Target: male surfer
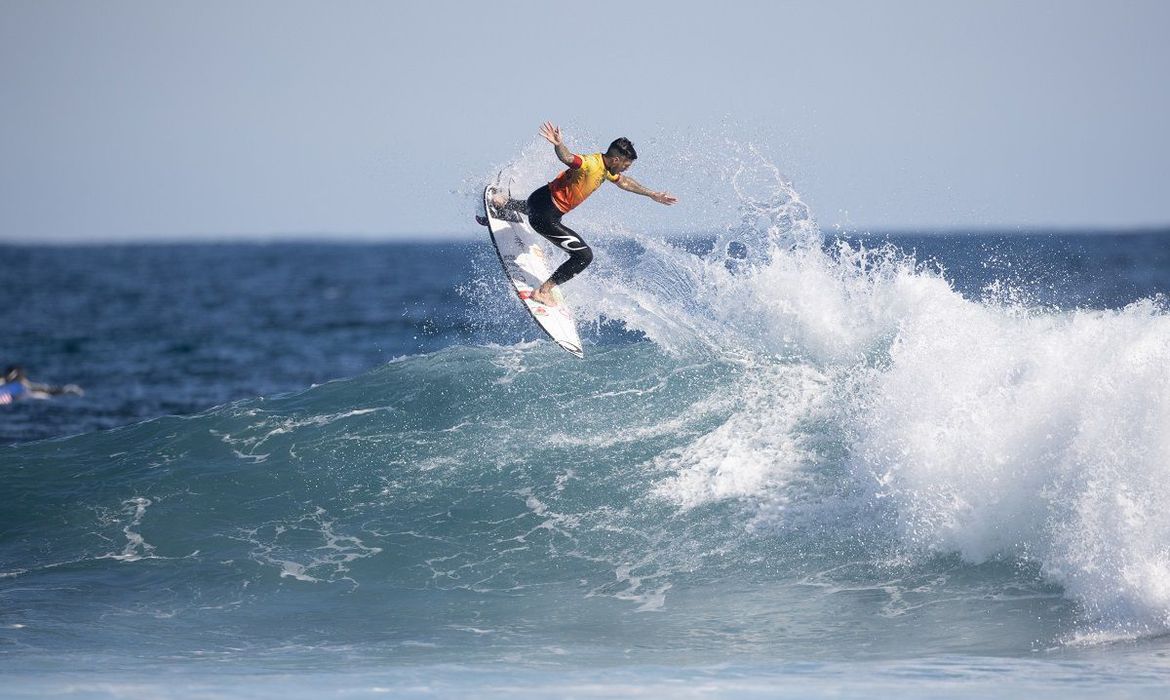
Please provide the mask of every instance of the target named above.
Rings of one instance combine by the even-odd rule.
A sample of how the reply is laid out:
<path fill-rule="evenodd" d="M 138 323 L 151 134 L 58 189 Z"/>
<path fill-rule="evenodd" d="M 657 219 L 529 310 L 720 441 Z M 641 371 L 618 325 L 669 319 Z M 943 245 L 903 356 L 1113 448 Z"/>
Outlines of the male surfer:
<path fill-rule="evenodd" d="M 510 200 L 498 194 L 493 203 L 500 209 L 512 209 L 526 214 L 533 229 L 570 255 L 532 295 L 534 301 L 555 307 L 554 289 L 582 271 L 592 262 L 593 252 L 580 236 L 562 222 L 562 217 L 586 199 L 607 179 L 624 190 L 646 196 L 664 205 L 673 205 L 678 199 L 668 193 L 649 190 L 624 173 L 638 157 L 632 143 L 624 136 L 612 142 L 606 152 L 581 156 L 573 153 L 565 146 L 559 127 L 547 122 L 540 127 L 540 134 L 553 145 L 557 158 L 568 167 L 550 182 L 534 191 L 525 202 Z"/>

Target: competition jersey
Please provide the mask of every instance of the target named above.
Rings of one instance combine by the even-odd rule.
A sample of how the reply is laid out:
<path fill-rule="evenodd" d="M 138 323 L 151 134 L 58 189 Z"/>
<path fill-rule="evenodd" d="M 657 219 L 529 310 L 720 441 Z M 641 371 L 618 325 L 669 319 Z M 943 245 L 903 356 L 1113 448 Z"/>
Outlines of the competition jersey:
<path fill-rule="evenodd" d="M 22 382 L 11 382 L 9 383 L 0 383 L 0 405 L 6 405 L 11 403 L 22 396 L 25 392 L 25 388 Z"/>
<path fill-rule="evenodd" d="M 606 169 L 601 152 L 585 156 L 574 155 L 572 164 L 548 184 L 554 205 L 563 213 L 567 213 L 578 205 L 590 195 L 606 180 L 617 182 L 620 178 L 620 174 L 613 174 Z"/>

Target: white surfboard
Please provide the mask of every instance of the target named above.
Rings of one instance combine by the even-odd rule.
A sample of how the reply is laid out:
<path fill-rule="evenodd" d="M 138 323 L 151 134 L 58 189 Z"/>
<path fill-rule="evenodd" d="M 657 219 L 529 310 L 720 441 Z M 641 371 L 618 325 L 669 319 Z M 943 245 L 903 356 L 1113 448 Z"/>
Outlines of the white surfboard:
<path fill-rule="evenodd" d="M 484 192 L 484 201 L 490 235 L 504 270 L 522 303 L 540 328 L 565 350 L 580 358 L 584 356 L 573 313 L 558 289 L 553 293 L 559 303 L 555 306 L 547 306 L 531 299 L 532 292 L 551 275 L 541 236 L 531 229 L 526 217 L 514 211 L 496 211 L 490 200 L 494 190 L 490 185 Z"/>

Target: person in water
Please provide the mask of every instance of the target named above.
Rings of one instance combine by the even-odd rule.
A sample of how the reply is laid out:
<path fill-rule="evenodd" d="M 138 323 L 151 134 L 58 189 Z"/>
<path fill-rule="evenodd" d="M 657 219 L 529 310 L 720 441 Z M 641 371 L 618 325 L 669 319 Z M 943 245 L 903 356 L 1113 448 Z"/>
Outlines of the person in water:
<path fill-rule="evenodd" d="M 23 368 L 19 366 L 13 365 L 6 368 L 0 387 L 0 405 L 10 404 L 20 399 L 26 398 L 43 399 L 58 395 L 67 394 L 81 395 L 84 393 L 81 388 L 74 384 L 69 384 L 59 387 L 36 383 L 29 380 Z"/>
<path fill-rule="evenodd" d="M 581 236 L 564 224 L 562 217 L 583 202 L 607 180 L 624 190 L 648 197 L 661 204 L 673 205 L 678 199 L 667 192 L 651 191 L 625 173 L 637 158 L 633 144 L 625 137 L 614 140 L 604 154 L 576 155 L 565 146 L 559 127 L 547 121 L 540 129 L 540 134 L 553 145 L 557 158 L 568 167 L 550 182 L 534 191 L 525 202 L 509 200 L 501 195 L 493 202 L 498 209 L 518 211 L 528 216 L 534 230 L 570 255 L 532 295 L 533 300 L 546 305 L 556 305 L 555 291 L 558 285 L 565 283 L 585 269 L 593 261 L 593 251 Z"/>

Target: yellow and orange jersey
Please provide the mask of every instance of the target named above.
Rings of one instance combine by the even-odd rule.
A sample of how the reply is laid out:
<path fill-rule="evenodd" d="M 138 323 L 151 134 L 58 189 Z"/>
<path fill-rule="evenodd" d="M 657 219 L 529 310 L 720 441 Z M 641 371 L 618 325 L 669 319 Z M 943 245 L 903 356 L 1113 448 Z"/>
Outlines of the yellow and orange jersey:
<path fill-rule="evenodd" d="M 620 174 L 611 173 L 606 169 L 601 153 L 596 153 L 585 156 L 574 155 L 572 164 L 548 184 L 555 205 L 562 213 L 566 213 L 577 206 L 596 190 L 605 179 L 616 183 L 620 178 Z"/>

